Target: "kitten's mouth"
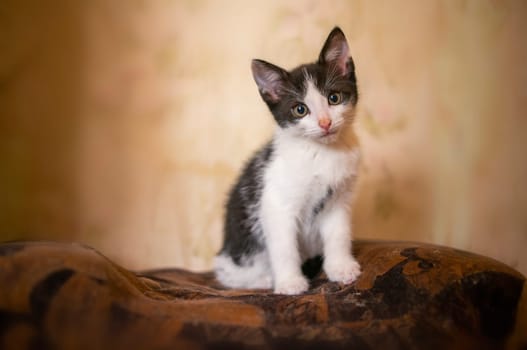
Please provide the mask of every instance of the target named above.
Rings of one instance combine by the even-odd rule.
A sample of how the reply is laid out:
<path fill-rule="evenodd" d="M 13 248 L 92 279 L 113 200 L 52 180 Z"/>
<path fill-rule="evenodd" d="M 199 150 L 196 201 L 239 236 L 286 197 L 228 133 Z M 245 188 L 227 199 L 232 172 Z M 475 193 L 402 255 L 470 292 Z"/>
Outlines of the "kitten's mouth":
<path fill-rule="evenodd" d="M 337 130 L 329 130 L 331 131 L 327 131 L 323 134 L 320 136 L 323 138 L 333 135 L 335 135 L 337 132 Z"/>

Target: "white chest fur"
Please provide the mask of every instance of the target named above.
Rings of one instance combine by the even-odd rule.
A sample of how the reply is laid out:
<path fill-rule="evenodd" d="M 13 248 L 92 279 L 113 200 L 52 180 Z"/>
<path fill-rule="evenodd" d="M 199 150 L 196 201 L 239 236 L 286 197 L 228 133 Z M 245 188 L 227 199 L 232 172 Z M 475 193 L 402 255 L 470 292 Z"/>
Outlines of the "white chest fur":
<path fill-rule="evenodd" d="M 261 216 L 263 227 L 274 231 L 281 231 L 288 235 L 297 234 L 298 242 L 301 255 L 305 258 L 321 253 L 321 238 L 319 234 L 318 220 L 314 219 L 316 206 L 327 196 L 329 190 L 332 194 L 331 203 L 326 204 L 339 205 L 348 205 L 351 181 L 357 172 L 359 153 L 358 148 L 333 147 L 308 140 L 281 135 L 277 135 L 274 141 L 275 151 L 272 159 L 264 175 L 264 185 L 261 212 Z M 289 226 L 289 233 L 281 229 Z M 264 232 L 264 236 L 275 232 Z"/>
<path fill-rule="evenodd" d="M 284 200 L 287 207 L 299 210 L 313 197 L 318 198 L 330 188 L 334 191 L 338 192 L 348 185 L 348 180 L 356 175 L 359 157 L 359 148 L 333 147 L 308 140 L 280 135 L 275 139 L 275 152 L 272 160 L 264 175 L 264 186 L 271 191 L 276 191 Z"/>

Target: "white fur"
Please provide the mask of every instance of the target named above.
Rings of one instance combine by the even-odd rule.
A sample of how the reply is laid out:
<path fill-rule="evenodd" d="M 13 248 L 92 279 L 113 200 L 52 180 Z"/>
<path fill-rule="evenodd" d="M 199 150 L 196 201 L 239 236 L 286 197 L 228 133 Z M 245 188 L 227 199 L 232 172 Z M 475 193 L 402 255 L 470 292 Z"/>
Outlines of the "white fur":
<path fill-rule="evenodd" d="M 347 190 L 356 174 L 358 151 L 340 150 L 300 138 L 292 137 L 286 134 L 282 134 L 275 139 L 277 155 L 265 173 L 265 186 L 263 191 L 260 218 L 270 258 L 275 291 L 286 294 L 296 294 L 307 290 L 308 285 L 303 276 L 300 268 L 303 260 L 323 253 L 325 260 L 324 269 L 330 279 L 334 281 L 349 283 L 356 279 L 360 272 L 360 268 L 351 255 L 351 232 L 349 212 L 352 191 Z M 316 204 L 326 193 L 328 186 L 334 189 L 335 193 L 330 199 L 321 213 L 313 220 L 313 209 Z"/>
<path fill-rule="evenodd" d="M 304 101 L 311 112 L 295 126 L 283 129 L 277 128 L 274 137 L 274 151 L 272 159 L 263 174 L 264 184 L 260 206 L 257 211 L 259 222 L 263 229 L 263 237 L 267 250 L 255 256 L 246 268 L 233 263 L 230 257 L 220 255 L 216 259 L 217 276 L 222 284 L 236 288 L 270 288 L 272 283 L 275 293 L 288 294 L 298 294 L 307 290 L 309 285 L 301 270 L 302 262 L 306 259 L 323 253 L 324 259 L 324 270 L 331 281 L 350 283 L 355 280 L 360 273 L 360 267 L 351 254 L 351 224 L 350 220 L 351 190 L 357 171 L 359 156 L 358 148 L 346 147 L 335 143 L 339 136 L 339 132 L 325 137 L 325 131 L 318 126 L 318 119 L 330 117 L 332 123 L 330 131 L 339 131 L 346 124 L 343 115 L 347 106 L 343 105 L 328 105 L 326 97 L 321 95 L 310 80 L 307 80 L 307 91 Z M 314 216 L 313 208 L 327 194 L 328 188 L 333 189 L 333 194 L 329 199 L 321 212 Z"/>
<path fill-rule="evenodd" d="M 233 288 L 244 288 L 267 289 L 272 288 L 272 277 L 270 270 L 269 260 L 267 256 L 267 252 L 262 252 L 255 255 L 250 262 L 244 262 L 242 266 L 235 264 L 230 256 L 222 255 L 216 256 L 214 261 L 216 277 L 223 285 Z"/>

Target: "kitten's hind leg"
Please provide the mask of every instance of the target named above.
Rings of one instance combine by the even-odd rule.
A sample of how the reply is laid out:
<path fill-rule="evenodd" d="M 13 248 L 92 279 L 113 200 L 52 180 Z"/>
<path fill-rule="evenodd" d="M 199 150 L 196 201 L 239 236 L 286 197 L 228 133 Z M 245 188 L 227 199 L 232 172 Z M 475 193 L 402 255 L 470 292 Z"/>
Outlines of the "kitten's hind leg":
<path fill-rule="evenodd" d="M 230 255 L 222 254 L 216 256 L 214 264 L 215 274 L 218 281 L 223 285 L 230 288 L 253 289 L 271 289 L 273 285 L 271 270 L 266 252 L 256 253 L 253 257 L 246 259 L 242 259 L 241 264 L 235 263 Z"/>

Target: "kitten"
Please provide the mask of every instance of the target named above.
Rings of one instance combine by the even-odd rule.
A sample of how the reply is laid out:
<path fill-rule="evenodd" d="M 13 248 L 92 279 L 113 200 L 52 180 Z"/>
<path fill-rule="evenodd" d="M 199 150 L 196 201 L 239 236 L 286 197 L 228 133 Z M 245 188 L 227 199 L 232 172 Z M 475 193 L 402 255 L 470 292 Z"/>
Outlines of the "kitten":
<path fill-rule="evenodd" d="M 322 49 L 317 62 L 299 66 L 289 72 L 262 60 L 252 60 L 252 73 L 261 95 L 278 124 L 272 140 L 252 157 L 230 193 L 226 207 L 223 247 L 215 259 L 216 278 L 225 286 L 233 288 L 273 288 L 276 294 L 299 294 L 308 290 L 309 284 L 301 269 L 302 263 L 309 258 L 322 255 L 324 270 L 330 280 L 345 283 L 352 283 L 360 273 L 360 266 L 351 254 L 350 208 L 353 184 L 357 171 L 359 153 L 356 140 L 344 136 L 347 128 L 351 126 L 358 97 L 353 61 L 349 56 L 349 48 L 343 32 L 336 26 L 330 33 Z"/>

